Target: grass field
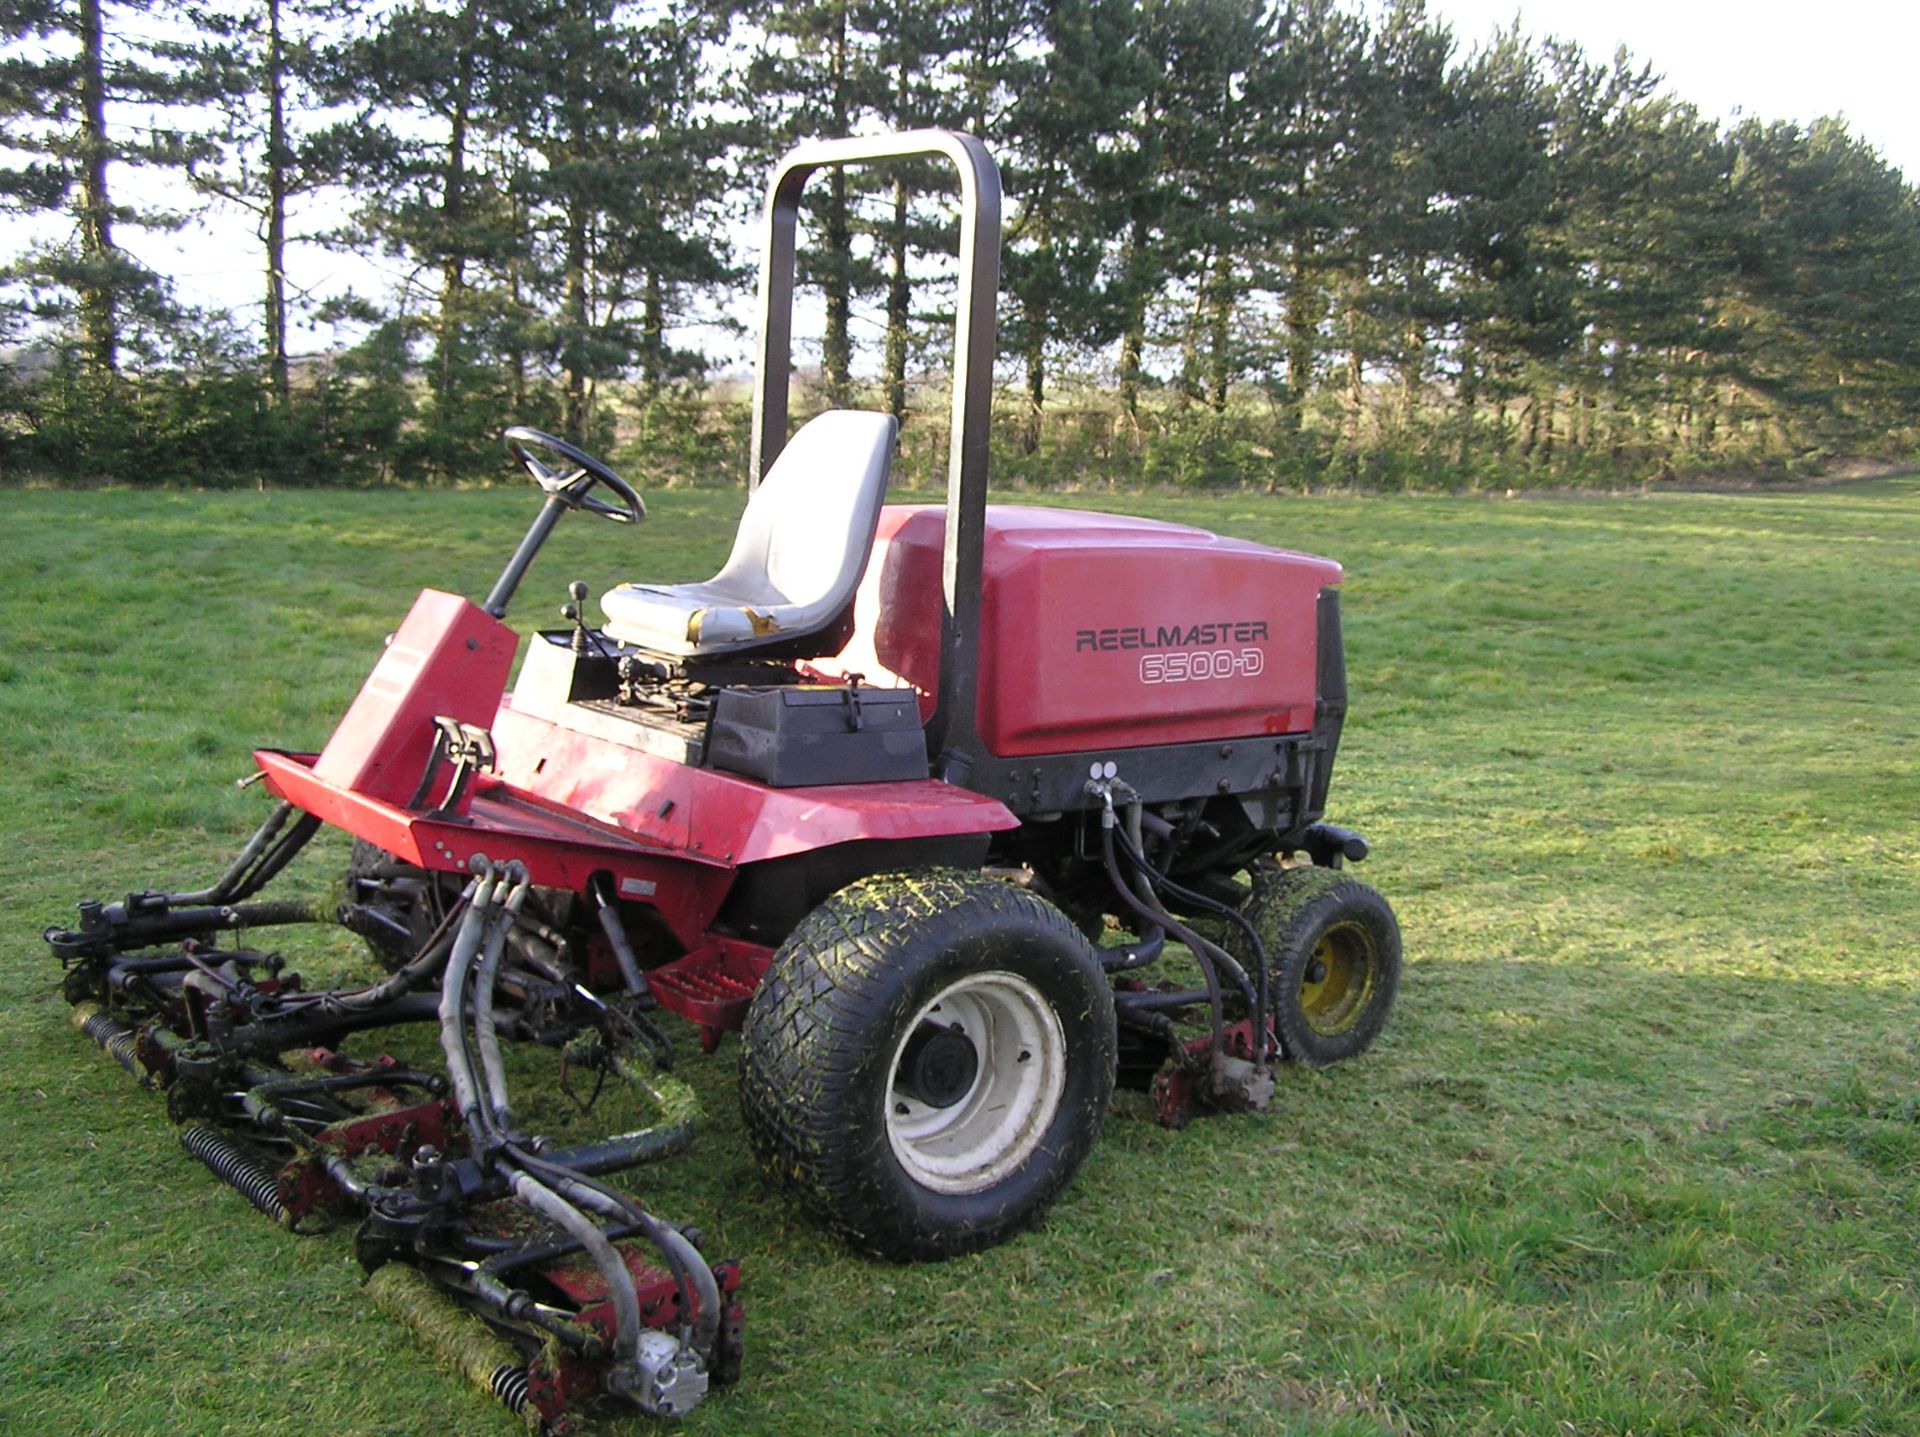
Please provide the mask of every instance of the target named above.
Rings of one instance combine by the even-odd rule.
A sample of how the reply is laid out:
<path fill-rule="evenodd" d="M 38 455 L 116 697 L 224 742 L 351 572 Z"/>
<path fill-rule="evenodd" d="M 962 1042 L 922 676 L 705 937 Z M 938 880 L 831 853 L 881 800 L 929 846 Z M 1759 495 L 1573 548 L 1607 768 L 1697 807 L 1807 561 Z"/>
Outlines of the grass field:
<path fill-rule="evenodd" d="M 1410 961 L 1397 1015 L 1372 1055 L 1331 1072 L 1284 1071 L 1273 1110 L 1169 1133 L 1125 1108 L 1045 1228 L 978 1258 L 907 1269 L 850 1257 L 796 1218 L 755 1176 L 733 1100 L 737 1048 L 682 1060 L 710 1115 L 695 1153 L 638 1179 L 655 1211 L 698 1222 L 747 1269 L 748 1376 L 683 1424 L 688 1434 L 838 1433 L 1791 1434 L 1920 1433 L 1920 636 L 1920 482 L 1909 477 L 1814 493 L 1499 500 L 1164 498 L 1108 502 L 1342 559 L 1353 701 L 1331 815 L 1375 840 L 1366 874 L 1399 908 Z M 39 932 L 81 897 L 209 877 L 260 814 L 260 794 L 234 791 L 250 745 L 318 746 L 418 585 L 483 591 L 532 508 L 525 490 L 483 492 L 226 495 L 0 493 L 0 1114 L 0 1431 L 10 1434 L 508 1433 L 512 1423 L 366 1306 L 345 1233 L 300 1241 L 271 1229 L 180 1150 L 160 1108 L 69 1028 Z M 736 495 L 668 492 L 639 532 L 573 519 L 535 570 L 517 616 L 524 629 L 559 603 L 568 578 L 694 577 L 725 552 Z M 344 851 L 335 845 L 290 876 L 312 885 Z"/>

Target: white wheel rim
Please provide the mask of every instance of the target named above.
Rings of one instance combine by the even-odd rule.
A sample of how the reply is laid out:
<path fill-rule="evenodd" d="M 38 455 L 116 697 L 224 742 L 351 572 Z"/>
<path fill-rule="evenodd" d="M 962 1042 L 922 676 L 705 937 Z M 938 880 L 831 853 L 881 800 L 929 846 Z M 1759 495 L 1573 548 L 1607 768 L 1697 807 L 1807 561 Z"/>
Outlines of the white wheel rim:
<path fill-rule="evenodd" d="M 913 1017 L 890 1058 L 886 1096 L 888 1140 L 896 1160 L 914 1181 L 936 1192 L 959 1195 L 984 1191 L 1005 1179 L 1036 1152 L 1057 1113 L 1065 1087 L 1066 1063 L 1063 1030 L 1053 1007 L 1029 981 L 1011 972 L 995 971 L 972 975 L 943 989 Z M 973 1045 L 979 1064 L 971 1087 L 956 1103 L 935 1108 L 906 1093 L 899 1085 L 901 1062 L 909 1037 L 929 1021 L 948 1028 L 958 1025 Z"/>

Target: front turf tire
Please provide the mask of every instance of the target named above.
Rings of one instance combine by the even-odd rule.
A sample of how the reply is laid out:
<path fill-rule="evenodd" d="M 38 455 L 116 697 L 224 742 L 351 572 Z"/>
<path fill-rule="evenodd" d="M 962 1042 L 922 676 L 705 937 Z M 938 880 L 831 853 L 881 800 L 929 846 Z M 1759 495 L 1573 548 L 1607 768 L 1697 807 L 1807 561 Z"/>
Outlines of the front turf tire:
<path fill-rule="evenodd" d="M 1380 893 L 1338 869 L 1306 867 L 1259 873 L 1242 913 L 1259 934 L 1272 972 L 1273 1018 L 1285 1055 L 1312 1066 L 1323 1066 L 1355 1057 L 1370 1047 L 1384 1026 L 1396 996 L 1402 965 L 1402 945 L 1397 919 Z"/>
<path fill-rule="evenodd" d="M 747 1131 L 764 1170 L 816 1219 L 858 1248 L 897 1260 L 938 1259 L 991 1247 L 1037 1222 L 1070 1181 L 1096 1140 L 1113 1089 L 1116 1036 L 1111 990 L 1091 945 L 1060 910 L 1028 891 L 978 875 L 941 871 L 868 878 L 843 889 L 807 915 L 778 951 L 745 1018 L 741 1098 Z"/>

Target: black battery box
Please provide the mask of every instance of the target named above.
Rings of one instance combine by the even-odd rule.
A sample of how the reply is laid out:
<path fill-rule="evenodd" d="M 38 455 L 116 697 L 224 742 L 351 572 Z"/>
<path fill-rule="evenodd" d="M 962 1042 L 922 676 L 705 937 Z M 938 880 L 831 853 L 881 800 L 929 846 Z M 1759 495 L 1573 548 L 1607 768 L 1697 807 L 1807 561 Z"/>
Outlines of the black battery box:
<path fill-rule="evenodd" d="M 917 692 L 908 688 L 826 685 L 726 687 L 716 694 L 707 738 L 706 763 L 713 768 L 749 777 L 780 788 L 924 779 L 930 772 Z"/>

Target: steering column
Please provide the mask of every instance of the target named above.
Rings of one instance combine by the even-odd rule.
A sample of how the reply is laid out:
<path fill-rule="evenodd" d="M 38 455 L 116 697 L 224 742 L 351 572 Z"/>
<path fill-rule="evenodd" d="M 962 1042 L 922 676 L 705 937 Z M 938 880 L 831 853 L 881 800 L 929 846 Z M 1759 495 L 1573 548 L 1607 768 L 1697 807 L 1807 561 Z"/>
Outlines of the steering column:
<path fill-rule="evenodd" d="M 635 490 L 601 461 L 561 439 L 530 427 L 516 426 L 505 431 L 505 446 L 547 496 L 540 510 L 482 605 L 494 618 L 504 618 L 506 608 L 526 572 L 562 515 L 569 510 L 582 509 L 617 523 L 635 523 L 645 517 L 645 505 Z M 609 503 L 589 494 L 596 485 L 604 485 L 620 503 Z M 556 457 L 565 463 L 555 468 L 549 461 Z"/>

